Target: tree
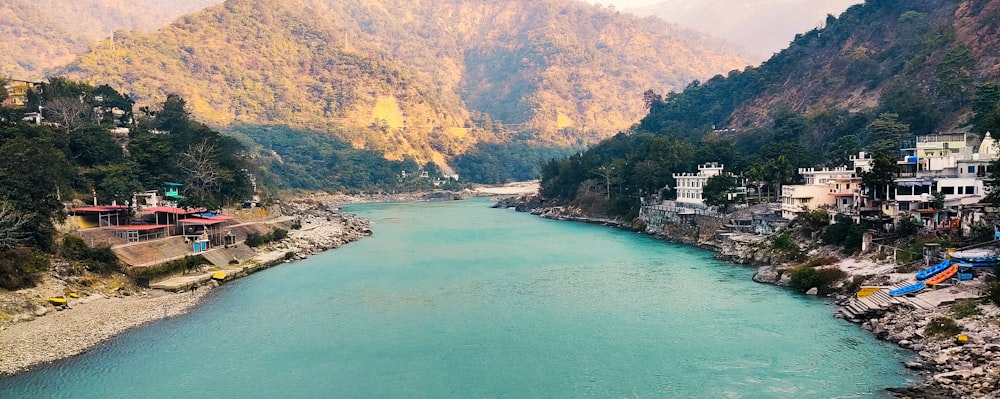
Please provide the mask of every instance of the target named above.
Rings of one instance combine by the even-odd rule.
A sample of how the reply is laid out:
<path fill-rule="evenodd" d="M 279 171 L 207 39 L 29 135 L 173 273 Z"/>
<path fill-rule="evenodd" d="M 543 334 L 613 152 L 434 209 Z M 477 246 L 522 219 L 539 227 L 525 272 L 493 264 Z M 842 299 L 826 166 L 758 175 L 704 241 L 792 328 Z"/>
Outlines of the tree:
<path fill-rule="evenodd" d="M 976 65 L 976 58 L 970 47 L 960 45 L 948 49 L 944 55 L 942 60 L 935 71 L 935 76 L 938 80 L 937 91 L 940 97 L 950 101 L 956 107 L 964 105 L 968 99 L 968 94 L 972 85 L 972 74 Z"/>
<path fill-rule="evenodd" d="M 895 158 L 885 154 L 875 156 L 873 162 L 872 169 L 862 175 L 862 183 L 869 195 L 876 199 L 885 200 L 889 198 L 890 187 L 895 184 L 895 178 L 898 171 L 898 166 L 895 161 Z"/>
<path fill-rule="evenodd" d="M 727 173 L 718 175 L 708 178 L 703 188 L 703 197 L 705 205 L 727 208 L 736 201 L 734 199 L 729 196 L 736 191 L 737 185 L 735 177 Z"/>
<path fill-rule="evenodd" d="M 24 212 L 16 209 L 8 201 L 0 201 L 0 251 L 5 251 L 15 247 L 22 243 L 25 239 L 25 235 L 24 229 L 30 220 Z"/>
<path fill-rule="evenodd" d="M 185 188 L 196 198 L 204 200 L 211 198 L 211 192 L 218 188 L 219 182 L 228 177 L 229 172 L 220 168 L 216 156 L 216 147 L 209 144 L 207 139 L 190 146 L 185 152 L 180 154 L 178 165 L 184 174 Z"/>
<path fill-rule="evenodd" d="M 891 113 L 881 113 L 877 119 L 869 124 L 867 128 L 870 135 L 871 141 L 869 145 L 869 150 L 876 155 L 885 155 L 894 157 L 898 153 L 900 142 L 905 138 L 910 136 L 909 126 L 898 121 L 898 115 Z"/>
<path fill-rule="evenodd" d="M 78 98 L 70 97 L 59 97 L 45 102 L 42 110 L 45 118 L 56 123 L 64 129 L 66 133 L 71 133 L 82 127 L 92 119 L 93 108 L 82 100 Z"/>

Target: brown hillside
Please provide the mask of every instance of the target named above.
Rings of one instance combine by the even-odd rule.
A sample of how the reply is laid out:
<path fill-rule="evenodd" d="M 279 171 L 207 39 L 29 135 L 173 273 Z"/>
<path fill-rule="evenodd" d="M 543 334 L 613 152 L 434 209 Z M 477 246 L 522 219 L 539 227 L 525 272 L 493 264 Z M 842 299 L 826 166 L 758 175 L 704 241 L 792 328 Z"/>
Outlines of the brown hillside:
<path fill-rule="evenodd" d="M 185 17 L 154 33 L 133 32 L 116 37 L 113 49 L 108 42 L 96 47 L 69 68 L 73 77 L 105 82 L 129 92 L 142 103 L 176 92 L 186 97 L 197 117 L 222 126 L 234 123 L 279 124 L 329 131 L 359 147 L 381 150 L 394 159 L 408 153 L 423 161 L 461 152 L 477 141 L 499 139 L 476 130 L 484 115 L 529 134 L 534 142 L 556 144 L 590 143 L 632 125 L 645 113 L 642 91 L 678 89 L 691 80 L 744 67 L 746 63 L 721 43 L 652 19 L 643 20 L 600 7 L 569 0 L 514 1 L 322 0 L 292 0 L 283 2 L 234 0 Z"/>

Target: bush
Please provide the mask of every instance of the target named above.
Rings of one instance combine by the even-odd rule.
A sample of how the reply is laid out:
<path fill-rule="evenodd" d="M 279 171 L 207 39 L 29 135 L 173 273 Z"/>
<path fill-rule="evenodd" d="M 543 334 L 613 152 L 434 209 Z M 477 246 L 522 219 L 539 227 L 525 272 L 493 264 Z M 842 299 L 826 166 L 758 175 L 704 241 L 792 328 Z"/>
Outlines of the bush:
<path fill-rule="evenodd" d="M 952 306 L 951 311 L 952 315 L 957 319 L 962 319 L 966 317 L 983 314 L 979 308 L 978 309 L 978 304 L 973 301 L 961 301 Z"/>
<path fill-rule="evenodd" d="M 1000 306 L 1000 282 L 991 282 L 988 287 L 986 294 L 986 300 L 996 305 Z"/>
<path fill-rule="evenodd" d="M 962 330 L 953 319 L 946 317 L 941 316 L 933 318 L 925 328 L 925 333 L 928 337 L 939 336 L 945 336 L 943 337 L 953 336 L 959 334 Z"/>
<path fill-rule="evenodd" d="M 289 260 L 293 259 L 296 255 L 294 252 L 288 251 L 290 252 L 286 252 L 283 257 L 284 260 Z"/>
<path fill-rule="evenodd" d="M 272 241 L 278 241 L 284 239 L 288 237 L 288 231 L 283 229 L 277 228 L 272 233 Z"/>
<path fill-rule="evenodd" d="M 786 253 L 795 253 L 799 251 L 799 247 L 794 241 L 788 233 L 783 233 L 776 236 L 772 237 L 771 241 L 771 245 L 773 249 Z"/>
<path fill-rule="evenodd" d="M 39 280 L 39 273 L 49 269 L 50 263 L 50 259 L 47 254 L 27 248 L 19 247 L 0 252 L 0 287 L 10 290 L 15 290 L 23 288 L 33 287 Z"/>
<path fill-rule="evenodd" d="M 824 244 L 831 245 L 839 245 L 843 247 L 843 252 L 847 254 L 854 254 L 860 250 L 865 230 L 861 225 L 857 224 L 850 218 L 839 215 L 837 217 L 837 223 L 829 226 L 822 237 Z"/>
<path fill-rule="evenodd" d="M 826 211 L 821 209 L 817 209 L 799 215 L 795 218 L 802 226 L 804 230 L 809 233 L 816 232 L 829 225 L 829 217 Z"/>
<path fill-rule="evenodd" d="M 201 255 L 195 255 L 193 256 L 185 256 L 184 258 L 153 266 L 135 269 L 130 273 L 136 280 L 138 284 L 148 287 L 149 282 L 153 279 L 159 277 L 177 273 L 186 272 L 199 267 L 203 264 L 208 263 L 206 259 Z"/>
<path fill-rule="evenodd" d="M 790 287 L 800 292 L 805 292 L 814 287 L 818 289 L 819 294 L 825 294 L 831 292 L 832 286 L 839 281 L 847 277 L 846 273 L 839 269 L 834 268 L 822 269 L 818 269 L 811 267 L 803 267 L 792 272 L 789 284 Z"/>
<path fill-rule="evenodd" d="M 90 248 L 83 240 L 75 236 L 65 236 L 60 244 L 58 251 L 64 259 L 77 262 L 83 265 L 90 271 L 101 274 L 107 274 L 113 272 L 120 271 L 119 260 L 109 246 L 103 246 L 94 248 Z"/>

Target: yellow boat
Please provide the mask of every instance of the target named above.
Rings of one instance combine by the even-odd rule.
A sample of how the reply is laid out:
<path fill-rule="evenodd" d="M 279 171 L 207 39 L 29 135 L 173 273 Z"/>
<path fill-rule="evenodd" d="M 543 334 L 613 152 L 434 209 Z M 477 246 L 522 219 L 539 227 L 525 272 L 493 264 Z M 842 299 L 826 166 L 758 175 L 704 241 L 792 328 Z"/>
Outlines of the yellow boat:
<path fill-rule="evenodd" d="M 225 280 L 227 276 L 227 274 L 223 272 L 219 271 L 221 272 L 217 272 L 212 275 L 212 278 L 216 280 Z"/>
<path fill-rule="evenodd" d="M 68 300 L 62 297 L 51 297 L 47 300 L 52 304 L 57 306 L 61 306 L 66 305 L 67 301 Z"/>
<path fill-rule="evenodd" d="M 69 293 L 69 296 L 72 298 L 77 298 L 80 296 L 77 293 L 73 292 L 74 293 Z"/>

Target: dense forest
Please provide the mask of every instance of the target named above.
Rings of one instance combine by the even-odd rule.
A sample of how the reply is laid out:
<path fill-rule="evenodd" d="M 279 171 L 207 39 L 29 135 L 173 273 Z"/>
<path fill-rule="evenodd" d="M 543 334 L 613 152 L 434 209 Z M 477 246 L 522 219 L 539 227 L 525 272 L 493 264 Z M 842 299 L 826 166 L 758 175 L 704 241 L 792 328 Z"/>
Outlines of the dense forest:
<path fill-rule="evenodd" d="M 828 17 L 827 26 L 798 36 L 791 46 L 760 66 L 689 84 L 684 90 L 663 96 L 648 90 L 644 97 L 650 113 L 632 130 L 608 140 L 579 155 L 549 162 L 543 169 L 542 194 L 557 201 L 578 204 L 599 213 L 635 216 L 640 198 L 656 195 L 671 197 L 672 173 L 695 172 L 697 164 L 711 161 L 724 163 L 728 171 L 744 175 L 755 187 L 773 193 L 783 184 L 796 182 L 798 167 L 845 165 L 850 155 L 862 150 L 875 154 L 888 169 L 894 167 L 900 140 L 911 136 L 958 130 L 979 133 L 1000 131 L 1000 79 L 987 54 L 996 54 L 1000 42 L 995 34 L 1000 14 L 1000 1 L 901 1 L 875 0 L 849 8 L 840 18 Z"/>
<path fill-rule="evenodd" d="M 654 19 L 640 19 L 600 6 L 566 0 L 521 1 L 449 0 L 441 2 L 417 2 L 410 0 L 294 0 L 279 2 L 233 0 L 186 16 L 155 32 L 118 32 L 112 42 L 99 43 L 65 70 L 75 78 L 108 82 L 126 92 L 140 104 L 172 92 L 183 95 L 197 118 L 221 127 L 236 124 L 283 125 L 302 130 L 331 132 L 354 147 L 377 151 L 396 161 L 409 156 L 421 163 L 433 161 L 442 166 L 445 158 L 464 153 L 480 142 L 503 143 L 511 139 L 496 132 L 504 129 L 531 145 L 571 147 L 592 144 L 637 122 L 644 112 L 641 94 L 646 88 L 678 89 L 689 81 L 745 66 L 732 47 Z M 481 122 L 485 120 L 503 129 L 492 129 Z"/>
<path fill-rule="evenodd" d="M 55 242 L 55 224 L 65 219 L 66 203 L 130 203 L 135 193 L 161 188 L 166 181 L 183 183 L 181 205 L 205 206 L 211 209 L 247 199 L 252 195 L 248 173 L 254 173 L 245 149 L 235 138 L 222 135 L 191 118 L 184 99 L 171 95 L 154 109 L 144 108 L 134 115 L 131 100 L 109 86 L 94 86 L 53 76 L 41 89 L 28 92 L 28 106 L 21 108 L 0 108 L 0 187 L 5 187 L 0 193 L 0 287 L 12 289 L 30 285 L 36 268 L 48 265 L 47 254 L 65 250 L 65 243 Z M 32 123 L 27 111 L 40 109 L 46 123 Z"/>

